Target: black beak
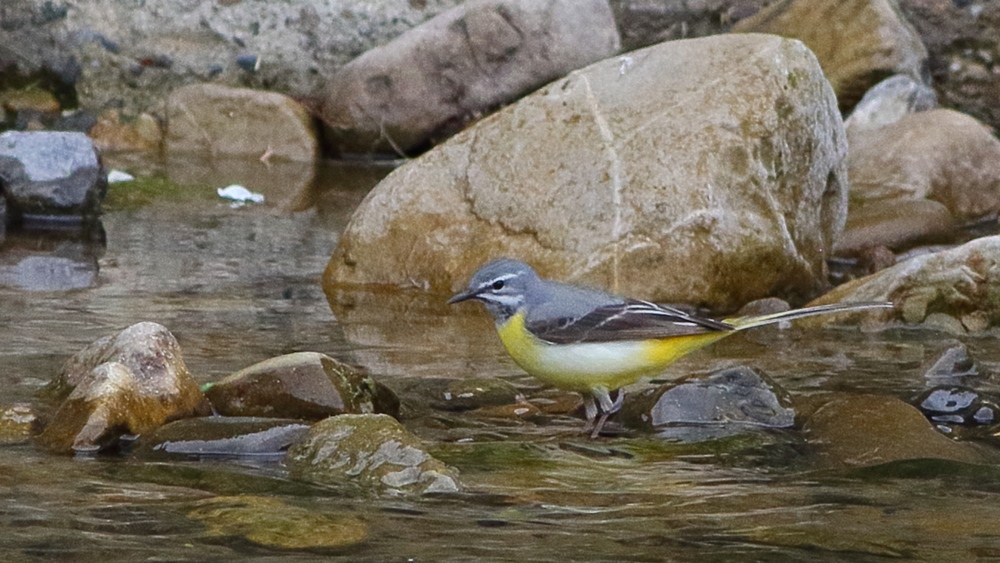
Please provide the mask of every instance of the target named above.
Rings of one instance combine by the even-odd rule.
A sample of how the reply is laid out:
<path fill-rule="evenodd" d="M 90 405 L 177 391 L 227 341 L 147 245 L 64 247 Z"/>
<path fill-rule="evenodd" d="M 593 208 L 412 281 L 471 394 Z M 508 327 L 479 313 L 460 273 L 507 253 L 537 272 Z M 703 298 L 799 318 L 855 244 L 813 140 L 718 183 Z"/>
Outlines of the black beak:
<path fill-rule="evenodd" d="M 469 289 L 471 290 L 466 290 L 459 293 L 450 298 L 447 302 L 449 304 L 453 304 L 465 301 L 471 299 L 476 298 L 478 294 L 476 291 Z"/>

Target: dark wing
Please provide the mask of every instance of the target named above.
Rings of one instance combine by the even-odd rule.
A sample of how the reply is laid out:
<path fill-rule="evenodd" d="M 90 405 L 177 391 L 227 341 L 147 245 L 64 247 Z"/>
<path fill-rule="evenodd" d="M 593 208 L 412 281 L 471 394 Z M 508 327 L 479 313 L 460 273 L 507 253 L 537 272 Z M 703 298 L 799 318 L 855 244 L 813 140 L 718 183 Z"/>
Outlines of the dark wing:
<path fill-rule="evenodd" d="M 557 344 L 635 340 L 673 337 L 733 330 L 732 326 L 723 322 L 694 316 L 674 308 L 636 300 L 626 300 L 625 302 L 599 307 L 580 317 L 567 317 L 538 321 L 529 320 L 525 327 L 540 339 Z"/>

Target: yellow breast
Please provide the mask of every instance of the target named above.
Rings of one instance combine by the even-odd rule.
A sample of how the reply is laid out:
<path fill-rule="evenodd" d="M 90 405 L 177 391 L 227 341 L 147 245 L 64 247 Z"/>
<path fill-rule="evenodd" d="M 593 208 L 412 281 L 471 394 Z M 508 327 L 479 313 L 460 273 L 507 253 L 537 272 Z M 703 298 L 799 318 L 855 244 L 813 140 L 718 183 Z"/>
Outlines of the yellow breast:
<path fill-rule="evenodd" d="M 553 344 L 536 338 L 525 327 L 523 312 L 519 312 L 497 328 L 501 340 L 513 360 L 524 370 L 541 381 L 559 388 L 586 393 L 596 387 L 612 390 L 634 383 L 643 377 L 654 375 L 684 355 L 726 336 L 730 332 L 717 332 L 664 339 L 591 343 Z"/>

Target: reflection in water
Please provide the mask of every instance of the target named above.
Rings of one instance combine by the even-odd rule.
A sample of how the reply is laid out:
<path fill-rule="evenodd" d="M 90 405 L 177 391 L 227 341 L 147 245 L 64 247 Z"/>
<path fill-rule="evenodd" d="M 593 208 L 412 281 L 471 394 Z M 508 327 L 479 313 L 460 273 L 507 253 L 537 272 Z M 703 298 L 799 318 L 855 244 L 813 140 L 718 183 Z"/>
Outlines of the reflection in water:
<path fill-rule="evenodd" d="M 112 457 L 84 460 L 49 456 L 29 445 L 0 447 L 0 560 L 131 561 L 147 559 L 189 561 L 453 560 L 768 561 L 880 561 L 887 557 L 936 560 L 967 560 L 1000 554 L 1000 533 L 994 529 L 1000 507 L 1000 473 L 990 466 L 914 459 L 860 471 L 817 469 L 801 430 L 751 433 L 693 444 L 674 443 L 643 435 L 591 442 L 580 436 L 581 419 L 562 414 L 521 421 L 485 415 L 410 409 L 414 417 L 403 422 L 427 441 L 435 456 L 457 467 L 469 493 L 439 499 L 370 498 L 289 480 L 280 463 L 257 461 L 159 461 Z M 342 229 L 369 187 L 388 171 L 324 164 L 312 184 L 289 172 L 278 173 L 267 186 L 252 183 L 263 165 L 250 162 L 242 179 L 233 172 L 191 179 L 199 185 L 178 198 L 163 194 L 146 204 L 109 209 L 103 219 L 108 245 L 65 240 L 7 238 L 0 256 L 3 276 L 38 257 L 71 261 L 61 287 L 38 293 L 5 281 L 0 288 L 0 405 L 24 402 L 59 369 L 66 357 L 96 339 L 144 319 L 163 323 L 179 338 L 189 368 L 201 382 L 212 381 L 260 360 L 294 351 L 318 351 L 362 366 L 384 381 L 427 378 L 505 377 L 532 400 L 546 393 L 507 360 L 485 313 L 447 309 L 443 297 L 411 290 L 383 292 L 337 291 L 326 300 L 318 280 Z M 720 343 L 672 365 L 671 376 L 746 364 L 768 373 L 792 395 L 799 409 L 830 392 L 863 393 L 909 399 L 924 391 L 923 367 L 950 345 L 931 332 L 781 331 L 764 329 Z M 243 494 L 272 497 L 291 508 L 364 523 L 368 538 L 350 547 L 324 552 L 263 548 L 235 535 L 211 535 L 214 528 L 194 517 L 207 500 Z M 993 335 L 965 342 L 983 374 L 971 383 L 989 389 L 1000 362 Z M 215 188 L 239 182 L 268 196 L 265 204 L 234 209 L 213 195 Z M 171 177 L 194 172 L 177 163 L 170 165 Z M 139 173 L 128 163 L 110 165 Z"/>
<path fill-rule="evenodd" d="M 0 286 L 8 286 L 26 291 L 63 291 L 91 287 L 96 284 L 99 268 L 98 262 L 105 249 L 103 225 L 99 224 L 77 225 L 80 230 L 23 230 L 10 232 L 0 246 Z"/>

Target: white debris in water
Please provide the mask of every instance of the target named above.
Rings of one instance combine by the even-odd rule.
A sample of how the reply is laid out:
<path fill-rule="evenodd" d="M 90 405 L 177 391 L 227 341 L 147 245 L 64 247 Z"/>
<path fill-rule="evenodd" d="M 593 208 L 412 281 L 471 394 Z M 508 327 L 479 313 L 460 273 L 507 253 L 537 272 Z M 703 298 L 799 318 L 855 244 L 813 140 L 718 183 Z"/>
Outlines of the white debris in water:
<path fill-rule="evenodd" d="M 123 171 L 115 169 L 113 169 L 108 172 L 107 177 L 107 181 L 109 184 L 113 183 L 133 181 L 135 177 Z"/>
<path fill-rule="evenodd" d="M 217 193 L 219 197 L 233 201 L 232 207 L 239 207 L 249 202 L 256 203 L 263 203 L 265 199 L 262 194 L 252 192 L 240 185 L 233 184 L 224 188 L 217 189 Z"/>

